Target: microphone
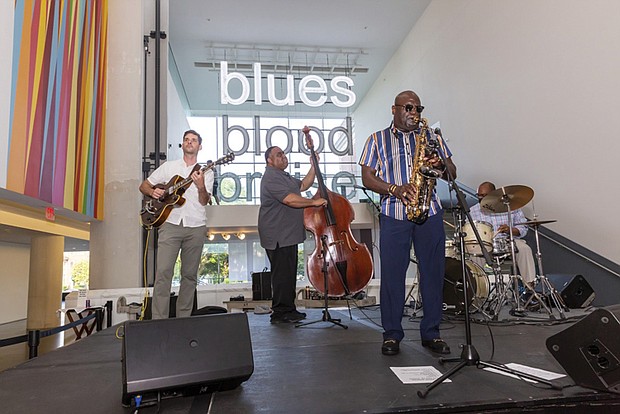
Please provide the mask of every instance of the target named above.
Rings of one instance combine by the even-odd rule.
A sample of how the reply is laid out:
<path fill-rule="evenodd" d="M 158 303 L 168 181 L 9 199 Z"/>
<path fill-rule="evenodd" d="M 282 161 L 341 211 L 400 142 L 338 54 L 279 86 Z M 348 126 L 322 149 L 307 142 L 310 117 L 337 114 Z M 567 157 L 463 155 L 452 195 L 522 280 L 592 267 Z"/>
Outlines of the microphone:
<path fill-rule="evenodd" d="M 434 149 L 438 148 L 439 144 L 439 143 L 438 139 L 434 136 L 431 135 L 431 137 L 429 141 L 429 146 Z M 433 131 L 435 135 L 439 136 L 443 138 L 443 136 L 441 131 L 439 127 L 436 127 Z"/>
<path fill-rule="evenodd" d="M 364 191 L 368 190 L 368 189 L 362 186 L 354 185 L 353 184 L 353 188 L 356 189 L 362 190 Z"/>

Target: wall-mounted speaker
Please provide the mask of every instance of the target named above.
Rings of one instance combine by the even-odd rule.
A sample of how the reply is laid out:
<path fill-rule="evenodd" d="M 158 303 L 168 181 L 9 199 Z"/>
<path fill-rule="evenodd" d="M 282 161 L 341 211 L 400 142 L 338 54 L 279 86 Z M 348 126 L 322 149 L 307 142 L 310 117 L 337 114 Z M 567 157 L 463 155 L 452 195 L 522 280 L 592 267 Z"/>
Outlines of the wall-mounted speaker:
<path fill-rule="evenodd" d="M 559 293 L 567 307 L 573 309 L 580 308 L 584 308 L 590 305 L 595 298 L 595 293 L 593 289 L 583 276 L 578 274 L 547 274 L 547 278 L 549 281 Z"/>
<path fill-rule="evenodd" d="M 122 352 L 123 405 L 129 406 L 133 396 L 164 391 L 178 391 L 214 388 L 221 389 L 232 389 L 249 379 L 254 369 L 252 349 L 247 317 L 246 313 L 232 313 L 169 319 L 134 321 L 125 321 Z"/>
<path fill-rule="evenodd" d="M 546 344 L 549 351 L 578 385 L 589 388 L 620 393 L 620 305 L 615 305 L 604 308 L 597 309 L 570 327 L 548 338 Z"/>

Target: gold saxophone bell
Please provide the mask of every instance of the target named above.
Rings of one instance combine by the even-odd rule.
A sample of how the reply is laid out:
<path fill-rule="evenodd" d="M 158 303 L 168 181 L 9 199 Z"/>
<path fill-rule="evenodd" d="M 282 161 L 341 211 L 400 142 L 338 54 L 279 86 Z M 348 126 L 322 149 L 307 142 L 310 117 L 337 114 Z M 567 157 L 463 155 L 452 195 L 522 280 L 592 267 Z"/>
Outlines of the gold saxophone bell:
<path fill-rule="evenodd" d="M 416 196 L 413 201 L 409 202 L 406 206 L 407 219 L 415 223 L 420 224 L 424 222 L 428 217 L 432 196 L 437 179 L 436 171 L 426 158 L 427 158 L 428 145 L 427 134 L 429 128 L 426 118 L 414 118 L 414 122 L 422 123 L 419 133 L 415 134 L 416 144 L 414 157 L 412 175 L 409 182 L 415 187 L 417 191 Z"/>

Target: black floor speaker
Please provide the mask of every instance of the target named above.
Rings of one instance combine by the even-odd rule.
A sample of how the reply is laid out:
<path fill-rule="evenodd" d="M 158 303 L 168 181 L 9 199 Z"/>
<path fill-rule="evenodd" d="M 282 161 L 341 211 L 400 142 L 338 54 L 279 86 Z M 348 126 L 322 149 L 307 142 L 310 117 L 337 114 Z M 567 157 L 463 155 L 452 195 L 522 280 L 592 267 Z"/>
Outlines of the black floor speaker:
<path fill-rule="evenodd" d="M 584 318 L 565 330 L 548 338 L 546 342 L 547 348 L 575 382 L 583 387 L 612 392 L 620 394 L 620 304 L 594 310 Z"/>
<path fill-rule="evenodd" d="M 246 313 L 231 313 L 181 318 L 125 322 L 122 352 L 123 405 L 130 406 L 133 397 L 139 394 L 144 398 L 148 394 L 157 394 L 161 391 L 177 392 L 181 394 L 205 392 L 211 389 L 232 389 L 249 379 L 254 369 L 252 348 Z"/>
<path fill-rule="evenodd" d="M 593 289 L 584 277 L 578 274 L 550 274 L 546 276 L 549 281 L 558 292 L 562 298 L 566 306 L 573 309 L 584 308 L 590 305 L 595 298 L 595 293 Z"/>
<path fill-rule="evenodd" d="M 272 300 L 271 272 L 267 271 L 262 272 L 258 272 L 252 273 L 252 300 Z"/>

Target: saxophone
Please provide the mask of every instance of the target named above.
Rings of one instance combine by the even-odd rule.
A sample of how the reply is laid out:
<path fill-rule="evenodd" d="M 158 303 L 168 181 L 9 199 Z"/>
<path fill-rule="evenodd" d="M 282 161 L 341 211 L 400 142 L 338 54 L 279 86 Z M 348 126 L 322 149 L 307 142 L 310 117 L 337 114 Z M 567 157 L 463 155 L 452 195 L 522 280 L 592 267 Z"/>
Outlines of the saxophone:
<path fill-rule="evenodd" d="M 416 143 L 414 158 L 413 163 L 412 175 L 409 182 L 417 189 L 417 194 L 414 201 L 406 205 L 406 211 L 407 219 L 417 224 L 421 224 L 427 220 L 430 207 L 431 201 L 437 178 L 441 177 L 443 172 L 433 168 L 425 158 L 436 150 L 435 146 L 429 143 L 427 138 L 428 126 L 428 121 L 424 118 L 420 118 L 421 127 L 419 133 L 415 135 Z"/>

